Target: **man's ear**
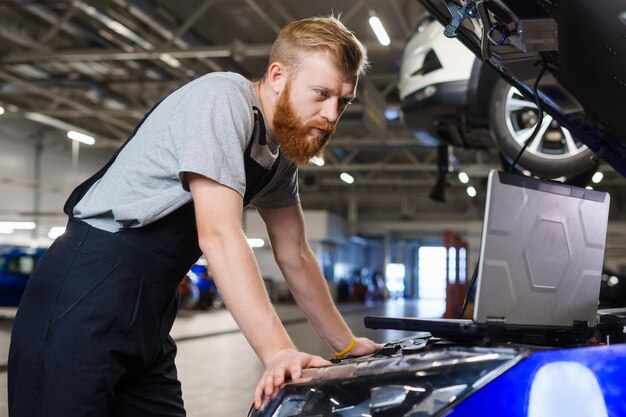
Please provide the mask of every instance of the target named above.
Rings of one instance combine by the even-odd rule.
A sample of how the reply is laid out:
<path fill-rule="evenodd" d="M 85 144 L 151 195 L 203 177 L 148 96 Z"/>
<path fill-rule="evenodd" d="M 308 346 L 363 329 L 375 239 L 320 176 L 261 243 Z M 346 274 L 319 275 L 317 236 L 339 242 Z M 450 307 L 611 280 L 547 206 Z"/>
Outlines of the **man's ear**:
<path fill-rule="evenodd" d="M 273 91 L 277 94 L 281 92 L 284 87 L 286 83 L 287 73 L 287 67 L 283 64 L 279 62 L 272 62 L 268 68 L 267 72 L 267 76 L 268 82 Z"/>

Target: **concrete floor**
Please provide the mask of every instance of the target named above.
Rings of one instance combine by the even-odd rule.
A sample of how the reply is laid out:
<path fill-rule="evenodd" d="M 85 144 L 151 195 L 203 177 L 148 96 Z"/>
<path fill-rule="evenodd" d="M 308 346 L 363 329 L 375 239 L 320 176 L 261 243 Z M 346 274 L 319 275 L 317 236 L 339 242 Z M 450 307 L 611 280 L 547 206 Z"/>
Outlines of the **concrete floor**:
<path fill-rule="evenodd" d="M 228 311 L 223 309 L 206 311 L 181 310 L 171 333 L 178 345 L 177 365 L 188 417 L 224 416 L 231 417 L 246 416 L 251 403 L 253 390 L 264 368 L 240 332 Z M 409 333 L 397 331 L 367 330 L 363 325 L 363 317 L 369 315 L 428 317 L 440 316 L 444 306 L 438 301 L 393 300 L 388 302 L 369 305 L 355 304 L 338 305 L 340 310 L 355 334 L 381 342 L 406 337 Z M 276 308 L 279 316 L 296 344 L 303 351 L 329 358 L 329 350 L 317 337 L 299 309 L 294 304 L 277 304 Z M 4 308 L 0 310 L 0 417 L 7 417 L 6 380 L 6 364 L 12 319 L 16 310 Z"/>

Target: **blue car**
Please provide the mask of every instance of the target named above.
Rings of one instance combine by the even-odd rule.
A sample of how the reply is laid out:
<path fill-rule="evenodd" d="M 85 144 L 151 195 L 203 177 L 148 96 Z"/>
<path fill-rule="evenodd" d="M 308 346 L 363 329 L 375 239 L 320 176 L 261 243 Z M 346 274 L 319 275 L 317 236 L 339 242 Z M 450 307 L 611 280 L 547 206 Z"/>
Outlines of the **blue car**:
<path fill-rule="evenodd" d="M 192 266 L 179 285 L 179 289 L 181 296 L 181 306 L 185 308 L 197 308 L 203 310 L 207 309 L 211 307 L 216 308 L 221 308 L 223 304 L 221 297 L 209 271 L 205 265 L 197 264 Z"/>
<path fill-rule="evenodd" d="M 25 289 L 28 280 L 35 266 L 47 249 L 41 248 L 32 249 L 30 248 L 11 248 L 0 251 L 0 306 L 18 306 Z"/>
<path fill-rule="evenodd" d="M 346 359 L 330 367 L 303 370 L 303 379 L 296 383 L 290 382 L 260 411 L 250 410 L 248 417 L 311 417 L 315 416 L 350 417 L 433 417 L 437 416 L 456 417 L 490 416 L 533 417 L 551 416 L 576 417 L 616 417 L 626 415 L 626 389 L 623 383 L 623 376 L 626 371 L 626 345 L 592 346 L 565 349 L 511 344 L 485 347 L 436 341 L 425 336 L 418 336 L 388 343 L 382 351 L 369 357 Z"/>

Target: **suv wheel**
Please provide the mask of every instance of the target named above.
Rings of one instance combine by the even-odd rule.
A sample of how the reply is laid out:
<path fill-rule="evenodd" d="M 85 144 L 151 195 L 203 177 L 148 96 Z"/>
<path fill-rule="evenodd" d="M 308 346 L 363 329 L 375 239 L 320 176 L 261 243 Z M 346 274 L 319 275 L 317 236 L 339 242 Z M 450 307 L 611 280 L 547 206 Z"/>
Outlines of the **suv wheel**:
<path fill-rule="evenodd" d="M 539 176 L 553 178 L 560 177 L 573 178 L 596 169 L 597 165 L 593 152 L 585 145 L 571 135 L 571 133 L 548 114 L 544 113 L 542 125 L 533 142 L 529 144 L 519 161 L 519 165 L 533 174 Z M 538 109 L 534 102 L 521 95 L 517 89 L 503 80 L 499 80 L 496 84 L 492 96 L 490 106 L 490 125 L 496 145 L 505 158 L 512 162 L 516 157 L 525 142 L 531 135 L 538 121 Z"/>

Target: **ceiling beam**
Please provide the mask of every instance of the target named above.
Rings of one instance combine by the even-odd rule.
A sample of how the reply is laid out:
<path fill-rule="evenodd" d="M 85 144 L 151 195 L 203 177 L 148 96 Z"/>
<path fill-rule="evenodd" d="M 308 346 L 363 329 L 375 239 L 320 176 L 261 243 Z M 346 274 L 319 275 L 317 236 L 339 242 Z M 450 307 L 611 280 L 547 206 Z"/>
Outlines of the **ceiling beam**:
<path fill-rule="evenodd" d="M 86 49 L 78 50 L 59 50 L 48 52 L 38 52 L 34 51 L 9 53 L 0 57 L 0 61 L 6 64 L 17 63 L 62 62 L 86 61 L 88 62 L 107 61 L 151 60 L 158 59 L 161 54 L 167 54 L 177 59 L 194 58 L 229 58 L 235 54 L 235 48 L 238 55 L 242 53 L 247 57 L 269 57 L 272 44 L 245 44 L 237 41 L 236 49 L 233 44 L 225 45 L 202 46 L 196 47 L 190 46 L 184 49 L 177 48 L 162 48 L 149 51 L 137 51 L 129 52 L 118 50 Z M 387 51 L 389 47 L 384 47 L 377 42 L 365 42 L 366 47 L 370 53 L 376 51 Z M 396 40 L 397 43 L 402 44 L 402 40 Z"/>

